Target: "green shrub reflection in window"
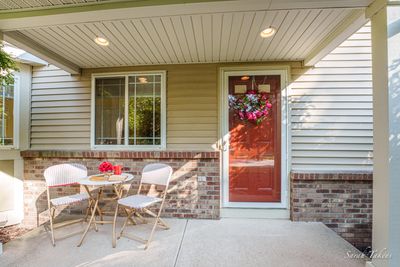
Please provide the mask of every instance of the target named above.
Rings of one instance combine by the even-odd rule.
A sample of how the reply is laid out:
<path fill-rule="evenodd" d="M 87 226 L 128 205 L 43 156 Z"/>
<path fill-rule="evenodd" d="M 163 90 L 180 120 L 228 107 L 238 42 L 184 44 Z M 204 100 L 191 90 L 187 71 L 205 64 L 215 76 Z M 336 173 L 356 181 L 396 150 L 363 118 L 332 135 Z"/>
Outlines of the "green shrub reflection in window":
<path fill-rule="evenodd" d="M 161 133 L 160 129 L 161 125 L 161 106 L 160 89 L 161 85 L 159 75 L 148 75 L 142 76 L 130 77 L 129 92 L 129 145 L 161 145 Z"/>

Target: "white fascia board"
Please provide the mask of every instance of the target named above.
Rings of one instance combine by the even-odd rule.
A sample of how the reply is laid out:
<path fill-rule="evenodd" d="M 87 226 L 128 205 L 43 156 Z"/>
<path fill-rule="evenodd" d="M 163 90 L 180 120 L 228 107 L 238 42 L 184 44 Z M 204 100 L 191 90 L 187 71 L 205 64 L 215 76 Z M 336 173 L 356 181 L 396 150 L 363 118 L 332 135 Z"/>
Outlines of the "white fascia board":
<path fill-rule="evenodd" d="M 271 6 L 270 8 L 275 10 L 280 9 L 311 9 L 320 8 L 324 9 L 329 8 L 355 8 L 366 7 L 370 5 L 374 0 L 333 0 L 326 1 L 316 0 L 272 0 Z"/>
<path fill-rule="evenodd" d="M 29 53 L 24 53 L 14 59 L 16 60 L 22 63 L 23 63 L 35 66 L 41 66 L 48 65 L 48 62 L 45 61 Z"/>
<path fill-rule="evenodd" d="M 3 36 L 4 40 L 5 41 L 16 46 L 17 47 L 55 66 L 66 71 L 71 74 L 80 74 L 81 70 L 79 66 L 73 63 L 61 56 L 57 54 L 38 43 L 19 32 L 15 31 L 11 32 L 5 32 Z"/>

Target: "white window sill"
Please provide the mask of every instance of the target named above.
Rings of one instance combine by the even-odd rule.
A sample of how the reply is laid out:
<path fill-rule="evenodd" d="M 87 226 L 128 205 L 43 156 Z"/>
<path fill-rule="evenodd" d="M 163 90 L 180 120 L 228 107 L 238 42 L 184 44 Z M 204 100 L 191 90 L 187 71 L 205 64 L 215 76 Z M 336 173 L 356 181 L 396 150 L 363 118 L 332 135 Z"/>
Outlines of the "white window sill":
<path fill-rule="evenodd" d="M 18 148 L 14 146 L 1 146 L 0 144 L 0 150 L 18 150 Z"/>
<path fill-rule="evenodd" d="M 91 149 L 94 150 L 114 151 L 161 151 L 166 150 L 166 147 L 160 146 L 134 146 L 136 147 L 130 146 L 121 146 L 111 145 L 109 146 L 105 145 L 102 145 L 98 146 L 92 146 Z"/>

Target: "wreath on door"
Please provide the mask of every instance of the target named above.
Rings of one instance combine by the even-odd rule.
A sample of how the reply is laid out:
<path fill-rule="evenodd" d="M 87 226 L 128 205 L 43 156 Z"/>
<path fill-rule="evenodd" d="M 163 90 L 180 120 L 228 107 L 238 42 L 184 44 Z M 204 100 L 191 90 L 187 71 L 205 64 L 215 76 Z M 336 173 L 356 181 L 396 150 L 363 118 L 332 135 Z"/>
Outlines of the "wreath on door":
<path fill-rule="evenodd" d="M 229 107 L 234 110 L 236 114 L 240 120 L 255 123 L 258 125 L 270 114 L 270 110 L 272 109 L 272 105 L 269 100 L 268 94 L 262 92 L 260 93 L 255 90 L 249 90 L 243 95 L 237 96 L 233 95 L 229 95 Z"/>

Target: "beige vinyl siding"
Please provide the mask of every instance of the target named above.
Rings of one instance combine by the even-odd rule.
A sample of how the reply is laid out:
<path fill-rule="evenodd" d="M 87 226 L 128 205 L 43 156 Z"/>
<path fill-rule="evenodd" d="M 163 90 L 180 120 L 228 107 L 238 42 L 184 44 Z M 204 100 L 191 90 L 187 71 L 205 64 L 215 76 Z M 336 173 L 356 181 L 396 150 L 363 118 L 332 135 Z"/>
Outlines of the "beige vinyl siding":
<path fill-rule="evenodd" d="M 367 24 L 309 70 L 297 69 L 292 70 L 293 81 L 290 92 L 291 122 L 291 149 L 292 157 L 291 161 L 293 170 L 313 170 L 318 171 L 323 170 L 327 171 L 344 170 L 355 171 L 372 170 L 372 147 L 373 143 L 372 118 L 372 94 L 371 45 L 370 26 Z"/>
<path fill-rule="evenodd" d="M 90 78 L 82 76 L 72 76 L 65 72 L 53 66 L 47 66 L 43 67 L 34 67 L 32 75 L 31 114 L 31 149 L 90 149 L 90 107 L 91 103 L 90 96 Z"/>
<path fill-rule="evenodd" d="M 205 149 L 210 150 L 217 140 L 218 130 L 218 118 L 217 75 L 217 69 L 216 65 L 196 65 L 192 67 L 182 66 L 178 65 L 167 70 L 167 143 L 168 149 L 176 150 L 187 149 Z"/>
<path fill-rule="evenodd" d="M 197 65 L 183 65 L 153 66 L 134 68 L 85 70 L 82 76 L 71 76 L 67 73 L 53 66 L 45 67 L 35 67 L 33 71 L 32 87 L 31 138 L 31 149 L 90 149 L 90 121 L 91 89 L 90 81 L 92 72 L 102 72 L 161 70 L 167 70 L 167 150 L 212 150 L 217 140 L 218 128 L 218 107 L 217 86 L 218 66 L 214 64 L 201 64 Z"/>
<path fill-rule="evenodd" d="M 65 72 L 53 66 L 43 67 L 34 67 L 33 72 L 32 90 L 31 137 L 31 149 L 60 149 L 67 150 L 90 149 L 90 120 L 91 90 L 90 82 L 92 73 L 102 73 L 134 71 L 146 71 L 165 70 L 167 74 L 167 150 L 214 150 L 218 137 L 218 73 L 220 67 L 237 66 L 241 64 L 192 64 L 190 65 L 166 65 L 93 69 L 84 69 L 82 76 L 71 76 Z M 265 62 L 266 67 L 276 64 L 283 65 L 290 65 L 294 68 L 301 68 L 301 62 L 289 62 L 271 63 Z M 254 63 L 251 65 L 263 65 L 260 63 Z"/>

